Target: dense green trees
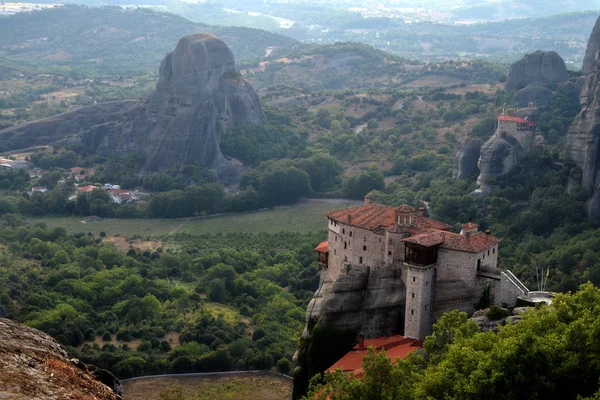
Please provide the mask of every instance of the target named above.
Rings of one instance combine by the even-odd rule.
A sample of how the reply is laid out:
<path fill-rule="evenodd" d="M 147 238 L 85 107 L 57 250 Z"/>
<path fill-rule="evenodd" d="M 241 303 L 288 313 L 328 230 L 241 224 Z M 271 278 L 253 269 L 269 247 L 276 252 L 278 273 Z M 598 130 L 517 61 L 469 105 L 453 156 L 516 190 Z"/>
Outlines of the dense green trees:
<path fill-rule="evenodd" d="M 305 307 L 318 282 L 318 268 L 311 250 L 321 239 L 321 235 L 280 234 L 179 236 L 171 241 L 174 251 L 150 250 L 142 251 L 132 248 L 125 254 L 89 235 L 69 235 L 64 228 L 47 229 L 43 225 L 29 226 L 18 215 L 8 214 L 0 219 L 0 302 L 12 318 L 48 332 L 83 360 L 113 371 L 122 377 L 154 373 L 207 371 L 238 369 L 272 369 L 277 363 L 285 371 L 295 350 L 294 338 L 299 337 L 304 323 Z M 102 338 L 101 346 L 93 342 Z"/>

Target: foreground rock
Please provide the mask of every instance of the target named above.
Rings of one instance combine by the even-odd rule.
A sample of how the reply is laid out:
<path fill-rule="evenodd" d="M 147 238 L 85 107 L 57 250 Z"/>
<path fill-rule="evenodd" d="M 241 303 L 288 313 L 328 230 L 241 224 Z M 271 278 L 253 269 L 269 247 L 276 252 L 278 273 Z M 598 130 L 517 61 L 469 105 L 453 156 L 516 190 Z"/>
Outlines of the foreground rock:
<path fill-rule="evenodd" d="M 599 176 L 600 168 L 600 60 L 597 45 L 600 41 L 600 18 L 593 31 L 588 48 L 586 55 L 586 60 L 590 60 L 593 56 L 594 63 L 588 66 L 590 73 L 586 78 L 580 97 L 582 108 L 570 127 L 567 135 L 566 156 L 571 158 L 583 171 L 582 184 L 589 194 L 590 198 L 587 204 L 588 217 L 592 220 L 600 219 L 600 181 Z"/>
<path fill-rule="evenodd" d="M 522 59 L 512 64 L 509 70 L 506 85 L 507 90 L 521 89 L 533 83 L 547 84 L 552 83 L 560 83 L 568 80 L 568 74 L 564 60 L 554 51 L 547 52 L 538 51 L 525 55 Z"/>
<path fill-rule="evenodd" d="M 131 101 L 103 103 L 0 131 L 0 146 L 6 149 L 15 149 L 47 144 L 62 140 L 67 143 L 79 143 L 100 154 L 120 154 L 135 152 L 144 156 L 144 171 L 157 170 L 177 163 L 197 161 L 216 172 L 221 179 L 231 178 L 236 172 L 220 151 L 220 136 L 235 124 L 260 125 L 266 122 L 258 97 L 250 85 L 235 70 L 234 56 L 225 43 L 212 35 L 200 33 L 182 37 L 173 52 L 166 55 L 161 64 L 156 90 L 140 101 Z"/>
<path fill-rule="evenodd" d="M 49 399 L 116 400 L 121 398 L 122 392 L 118 380 L 107 371 L 101 370 L 90 371 L 87 366 L 76 360 L 71 360 L 66 350 L 49 336 L 39 331 L 6 319 L 0 319 L 0 398 L 5 399 L 23 400 L 36 399 Z M 110 387 L 100 381 L 108 383 Z"/>

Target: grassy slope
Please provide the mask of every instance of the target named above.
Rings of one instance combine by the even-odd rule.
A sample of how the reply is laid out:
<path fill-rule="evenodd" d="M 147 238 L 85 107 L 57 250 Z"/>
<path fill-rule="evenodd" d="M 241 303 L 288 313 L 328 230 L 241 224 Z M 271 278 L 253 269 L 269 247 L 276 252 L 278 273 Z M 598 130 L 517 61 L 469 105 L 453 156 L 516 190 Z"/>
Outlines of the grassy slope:
<path fill-rule="evenodd" d="M 276 400 L 287 399 L 291 398 L 292 381 L 281 377 L 254 374 L 245 375 L 218 377 L 198 377 L 164 378 L 147 379 L 123 382 L 124 390 L 124 400 L 158 400 L 161 390 L 175 390 L 179 387 L 185 398 L 201 400 L 211 400 L 215 399 L 226 400 Z"/>
<path fill-rule="evenodd" d="M 44 222 L 50 227 L 63 226 L 70 232 L 91 232 L 96 235 L 103 231 L 109 236 L 118 234 L 124 236 L 161 236 L 176 233 L 200 234 L 211 233 L 230 233 L 234 232 L 253 233 L 263 232 L 272 233 L 283 231 L 306 233 L 326 229 L 326 219 L 323 214 L 329 211 L 346 207 L 354 203 L 350 201 L 332 202 L 313 200 L 307 203 L 288 207 L 279 207 L 268 210 L 187 220 L 132 220 L 112 219 L 91 223 L 82 223 L 83 217 L 54 217 L 30 218 L 31 222 Z"/>

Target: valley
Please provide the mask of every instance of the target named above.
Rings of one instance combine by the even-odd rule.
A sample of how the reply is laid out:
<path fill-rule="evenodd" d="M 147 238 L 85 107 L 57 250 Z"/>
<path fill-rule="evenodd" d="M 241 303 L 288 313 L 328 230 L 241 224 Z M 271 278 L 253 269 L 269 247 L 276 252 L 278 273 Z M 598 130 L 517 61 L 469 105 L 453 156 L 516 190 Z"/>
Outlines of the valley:
<path fill-rule="evenodd" d="M 186 3 L 156 0 L 138 7 L 67 5 L 0 17 L 0 315 L 45 333 L 63 371 L 87 371 L 118 395 L 120 378 L 125 399 L 191 400 L 204 399 L 371 399 L 374 392 L 391 399 L 527 397 L 591 398 L 598 390 L 596 301 L 600 298 L 600 237 L 597 175 L 599 14 L 558 0 L 536 13 L 513 2 L 461 2 L 449 10 L 432 1 L 421 5 L 345 1 L 335 6 L 322 0 L 255 4 L 251 1 Z M 129 379 L 154 375 L 208 373 L 229 371 L 265 371 L 246 375 Z M 387 357 L 408 340 L 419 348 L 397 361 Z M 323 373 L 347 355 L 354 362 L 345 372 Z M 44 365 L 32 360 L 25 367 L 47 372 Z M 532 305 L 530 299 L 549 299 L 550 305 Z M 385 344 L 370 350 L 363 342 Z"/>

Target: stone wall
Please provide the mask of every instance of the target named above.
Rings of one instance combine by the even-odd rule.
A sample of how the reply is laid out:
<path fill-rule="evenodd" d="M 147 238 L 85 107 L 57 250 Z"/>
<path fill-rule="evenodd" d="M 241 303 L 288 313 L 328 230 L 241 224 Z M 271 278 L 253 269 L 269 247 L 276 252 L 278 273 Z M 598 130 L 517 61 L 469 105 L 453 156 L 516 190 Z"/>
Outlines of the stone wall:
<path fill-rule="evenodd" d="M 420 340 L 424 340 L 427 335 L 431 334 L 432 322 L 432 303 L 436 277 L 436 265 L 424 266 L 416 266 L 408 263 L 404 263 L 404 267 L 406 272 L 406 308 L 405 315 L 404 336 Z"/>

